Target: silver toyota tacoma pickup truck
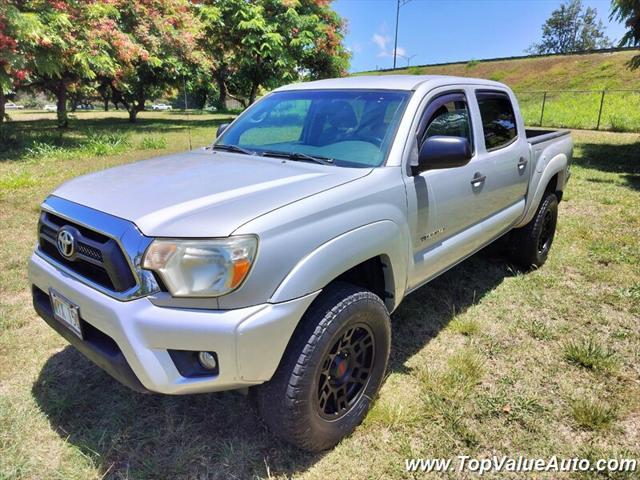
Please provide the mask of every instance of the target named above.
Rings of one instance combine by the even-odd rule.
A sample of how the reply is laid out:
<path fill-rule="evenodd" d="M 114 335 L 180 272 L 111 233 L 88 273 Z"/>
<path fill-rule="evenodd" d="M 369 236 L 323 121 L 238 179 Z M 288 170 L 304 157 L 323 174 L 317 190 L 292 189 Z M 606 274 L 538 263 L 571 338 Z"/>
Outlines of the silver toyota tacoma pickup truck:
<path fill-rule="evenodd" d="M 554 237 L 558 209 L 568 177 L 573 145 L 568 131 L 526 131 L 514 93 L 503 84 L 482 80 L 441 76 L 370 76 L 317 81 L 286 86 L 269 93 L 229 124 L 220 126 L 215 143 L 203 149 L 129 164 L 75 179 L 59 187 L 43 202 L 38 227 L 38 243 L 29 265 L 35 310 L 46 322 L 87 357 L 124 384 L 138 391 L 183 394 L 239 389 L 254 392 L 261 415 L 275 433 L 303 449 L 318 451 L 332 447 L 360 424 L 384 379 L 391 343 L 390 316 L 406 295 L 503 235 L 514 262 L 527 269 L 544 264 Z"/>

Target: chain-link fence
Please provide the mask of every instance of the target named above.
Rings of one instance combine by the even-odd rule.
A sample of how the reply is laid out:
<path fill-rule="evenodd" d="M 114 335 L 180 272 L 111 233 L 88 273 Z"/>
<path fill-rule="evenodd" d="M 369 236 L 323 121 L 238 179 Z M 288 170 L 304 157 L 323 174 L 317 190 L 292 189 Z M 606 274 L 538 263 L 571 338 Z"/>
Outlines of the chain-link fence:
<path fill-rule="evenodd" d="M 516 91 L 520 106 L 527 125 L 551 127 L 606 130 L 636 132 L 640 131 L 640 90 L 563 90 L 561 91 Z"/>

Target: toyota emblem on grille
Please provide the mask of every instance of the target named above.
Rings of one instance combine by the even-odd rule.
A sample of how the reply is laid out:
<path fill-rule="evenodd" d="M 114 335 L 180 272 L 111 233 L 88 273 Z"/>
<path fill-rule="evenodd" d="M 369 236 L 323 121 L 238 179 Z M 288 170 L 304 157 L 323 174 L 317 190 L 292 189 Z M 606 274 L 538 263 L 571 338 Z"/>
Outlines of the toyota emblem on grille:
<path fill-rule="evenodd" d="M 74 254 L 75 250 L 75 239 L 73 235 L 70 231 L 62 229 L 58 232 L 57 237 L 57 247 L 61 255 L 67 258 L 69 258 Z"/>

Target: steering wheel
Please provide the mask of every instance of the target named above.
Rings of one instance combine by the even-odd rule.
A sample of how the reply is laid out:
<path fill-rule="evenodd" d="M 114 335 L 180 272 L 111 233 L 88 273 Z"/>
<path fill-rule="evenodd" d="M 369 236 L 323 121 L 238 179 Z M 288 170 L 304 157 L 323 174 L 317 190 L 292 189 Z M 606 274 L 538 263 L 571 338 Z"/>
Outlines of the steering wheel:
<path fill-rule="evenodd" d="M 267 117 L 267 112 L 266 110 L 262 112 L 258 112 L 248 118 L 250 122 L 255 124 L 260 123 Z"/>
<path fill-rule="evenodd" d="M 356 140 L 361 140 L 366 142 L 371 143 L 378 147 L 382 147 L 383 139 L 374 135 L 368 134 L 356 134 L 353 139 Z"/>

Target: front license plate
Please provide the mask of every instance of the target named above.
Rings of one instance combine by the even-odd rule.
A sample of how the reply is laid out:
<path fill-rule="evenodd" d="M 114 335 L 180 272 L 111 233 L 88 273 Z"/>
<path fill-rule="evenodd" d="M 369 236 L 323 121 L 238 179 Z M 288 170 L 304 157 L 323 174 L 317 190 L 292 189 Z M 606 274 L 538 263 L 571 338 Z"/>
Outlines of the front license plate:
<path fill-rule="evenodd" d="M 75 305 L 62 296 L 57 292 L 51 288 L 50 293 L 50 297 L 55 318 L 62 322 L 64 324 L 72 331 L 81 338 L 83 338 L 79 312 L 79 307 Z"/>

